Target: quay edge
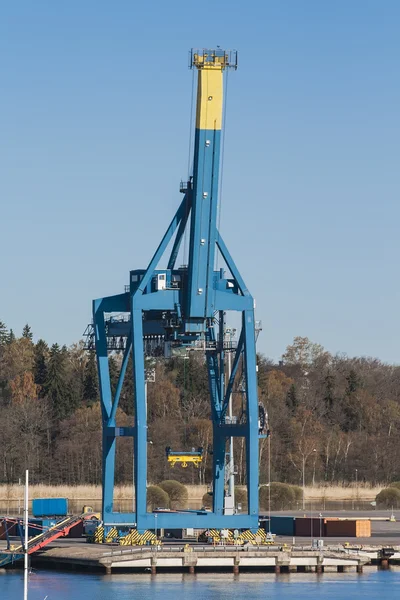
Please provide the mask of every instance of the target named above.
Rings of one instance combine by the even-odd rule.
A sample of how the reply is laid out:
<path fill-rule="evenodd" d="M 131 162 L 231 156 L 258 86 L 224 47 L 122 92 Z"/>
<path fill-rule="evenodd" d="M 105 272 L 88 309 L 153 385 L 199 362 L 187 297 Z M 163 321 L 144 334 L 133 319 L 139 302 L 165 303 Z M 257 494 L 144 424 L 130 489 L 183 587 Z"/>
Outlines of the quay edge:
<path fill-rule="evenodd" d="M 370 558 L 363 555 L 325 550 L 303 550 L 262 548 L 250 549 L 206 546 L 172 547 L 154 548 L 150 547 L 132 548 L 92 548 L 88 553 L 76 546 L 50 548 L 32 557 L 32 566 L 55 569 L 102 570 L 108 573 L 122 571 L 143 572 L 172 571 L 185 573 L 228 571 L 238 574 L 242 570 L 253 570 L 279 573 L 284 572 L 342 572 L 353 571 L 362 572 L 364 565 L 371 564 Z"/>

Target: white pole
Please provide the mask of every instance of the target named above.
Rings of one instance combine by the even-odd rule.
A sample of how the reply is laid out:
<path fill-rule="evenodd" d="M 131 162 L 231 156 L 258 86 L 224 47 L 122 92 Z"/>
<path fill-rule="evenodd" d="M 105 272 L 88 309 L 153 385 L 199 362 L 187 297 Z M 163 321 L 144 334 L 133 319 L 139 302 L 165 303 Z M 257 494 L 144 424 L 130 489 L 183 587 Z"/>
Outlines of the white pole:
<path fill-rule="evenodd" d="M 135 473 L 134 464 L 136 463 L 133 463 L 133 495 L 135 499 L 134 498 L 133 507 L 133 511 L 137 513 L 137 507 L 136 490 Z M 145 404 L 146 424 L 147 422 L 147 403 L 148 385 L 147 374 L 145 369 Z M 146 437 L 146 466 L 147 464 L 147 459 L 148 461 L 147 452 L 148 449 L 147 444 L 147 434 Z M 147 488 L 148 484 L 147 475 L 147 468 L 146 471 L 146 495 L 147 493 Z"/>
<path fill-rule="evenodd" d="M 230 437 L 229 454 L 229 477 L 228 492 L 232 499 L 233 510 L 235 508 L 235 492 L 234 488 L 235 484 L 234 467 L 233 444 L 233 437 Z M 230 423 L 232 424 L 233 411 L 232 400 L 232 394 L 230 394 L 229 401 L 229 411 Z M 231 361 L 231 352 L 229 347 L 228 354 L 228 382 L 230 377 L 232 368 Z M 232 333 L 230 336 L 230 342 L 232 339 Z"/>
<path fill-rule="evenodd" d="M 269 534 L 271 534 L 271 439 L 269 435 L 268 440 L 268 502 L 269 530 Z"/>
<path fill-rule="evenodd" d="M 356 500 L 358 503 L 358 469 L 355 469 L 356 481 Z"/>
<path fill-rule="evenodd" d="M 26 470 L 26 475 L 24 499 L 24 525 L 25 529 L 24 542 L 24 600 L 28 600 L 28 507 L 29 497 L 28 493 L 29 477 L 29 472 L 30 471 Z"/>

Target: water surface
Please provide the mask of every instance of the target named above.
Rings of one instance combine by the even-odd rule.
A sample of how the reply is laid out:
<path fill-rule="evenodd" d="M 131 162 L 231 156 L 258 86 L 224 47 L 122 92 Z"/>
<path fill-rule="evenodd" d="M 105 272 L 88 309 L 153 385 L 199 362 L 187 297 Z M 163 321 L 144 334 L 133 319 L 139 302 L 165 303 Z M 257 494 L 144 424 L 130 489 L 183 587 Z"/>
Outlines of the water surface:
<path fill-rule="evenodd" d="M 240 600 L 244 598 L 255 600 L 294 599 L 298 600 L 314 598 L 322 599 L 343 600 L 395 599 L 400 598 L 400 568 L 387 571 L 378 571 L 374 568 L 368 569 L 361 575 L 351 573 L 345 574 L 279 574 L 243 573 L 238 576 L 227 574 L 202 574 L 194 575 L 158 574 L 154 576 L 149 575 L 127 574 L 100 575 L 96 574 L 58 573 L 51 571 L 37 571 L 30 576 L 29 589 L 29 600 L 60 600 L 130 600 L 137 598 L 145 600 Z M 0 600 L 23 600 L 23 577 L 21 571 L 0 571 Z"/>

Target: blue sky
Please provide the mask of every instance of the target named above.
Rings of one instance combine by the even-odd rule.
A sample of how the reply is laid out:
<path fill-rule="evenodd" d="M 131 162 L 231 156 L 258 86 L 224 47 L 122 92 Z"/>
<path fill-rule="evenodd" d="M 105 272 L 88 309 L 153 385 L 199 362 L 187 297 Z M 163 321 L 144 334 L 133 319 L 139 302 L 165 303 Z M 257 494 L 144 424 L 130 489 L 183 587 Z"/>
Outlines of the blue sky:
<path fill-rule="evenodd" d="M 264 323 L 258 349 L 277 359 L 296 335 L 307 336 L 333 352 L 376 356 L 388 361 L 400 363 L 399 197 L 400 125 L 399 35 L 400 3 L 394 0 L 273 0 L 239 2 L 135 1 L 70 0 L 66 2 L 11 0 L 0 3 L 0 201 L 1 205 L 0 264 L 0 319 L 19 333 L 27 321 L 37 337 L 68 344 L 78 340 L 91 316 L 91 299 L 121 292 L 131 268 L 145 267 L 179 201 L 179 182 L 187 173 L 192 73 L 187 68 L 187 51 L 192 47 L 220 46 L 239 50 L 239 70 L 229 77 L 221 231 L 257 303 L 257 315 Z"/>

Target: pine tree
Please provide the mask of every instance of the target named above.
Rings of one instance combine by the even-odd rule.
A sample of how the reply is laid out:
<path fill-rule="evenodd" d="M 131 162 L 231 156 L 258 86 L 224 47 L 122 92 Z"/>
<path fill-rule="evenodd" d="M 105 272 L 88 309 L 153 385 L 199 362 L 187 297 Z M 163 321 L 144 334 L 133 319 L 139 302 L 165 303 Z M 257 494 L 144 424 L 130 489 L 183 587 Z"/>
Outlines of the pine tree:
<path fill-rule="evenodd" d="M 120 398 L 119 406 L 125 413 L 129 415 L 133 415 L 134 411 L 134 389 L 133 372 L 133 368 L 132 351 L 129 357 L 126 371 L 122 388 Z"/>
<path fill-rule="evenodd" d="M 9 333 L 7 339 L 7 343 L 10 344 L 14 342 L 16 338 L 14 333 L 12 328 L 11 330 L 10 328 Z"/>
<path fill-rule="evenodd" d="M 347 395 L 349 396 L 353 394 L 361 387 L 361 383 L 357 374 L 355 370 L 354 369 L 350 369 L 348 376 L 346 378 L 347 383 L 346 394 Z"/>
<path fill-rule="evenodd" d="M 33 339 L 33 335 L 31 329 L 31 327 L 27 324 L 26 324 L 23 329 L 22 333 L 22 337 L 30 340 L 31 342 Z"/>
<path fill-rule="evenodd" d="M 83 396 L 85 401 L 89 404 L 95 402 L 98 398 L 97 370 L 95 355 L 93 352 L 89 352 L 88 360 L 85 367 L 85 371 L 83 387 Z"/>
<path fill-rule="evenodd" d="M 187 397 L 200 397 L 204 394 L 204 390 L 208 395 L 208 377 L 205 363 L 192 353 L 189 357 L 189 360 L 176 359 L 173 364 L 173 368 L 177 369 L 176 385 L 184 390 L 184 395 Z"/>
<path fill-rule="evenodd" d="M 351 368 L 346 378 L 347 384 L 346 390 L 342 402 L 342 416 L 343 420 L 341 425 L 344 431 L 353 431 L 357 430 L 360 421 L 359 406 L 357 396 L 357 392 L 361 386 L 361 382 L 356 371 L 352 368 Z"/>
<path fill-rule="evenodd" d="M 44 387 L 46 383 L 47 379 L 48 372 L 47 367 L 47 359 L 49 351 L 47 343 L 44 340 L 40 339 L 35 346 L 34 351 L 34 365 L 33 370 L 34 376 L 34 380 L 37 385 L 41 386 L 40 396 L 44 396 Z"/>
<path fill-rule="evenodd" d="M 9 334 L 6 326 L 4 322 L 0 321 L 0 346 L 2 346 L 7 343 Z"/>
<path fill-rule="evenodd" d="M 119 371 L 117 363 L 114 357 L 110 355 L 109 360 L 109 367 L 110 381 L 112 394 L 113 398 L 114 398 L 119 377 Z"/>
<path fill-rule="evenodd" d="M 45 396 L 49 399 L 52 409 L 54 419 L 56 423 L 70 415 L 73 411 L 74 407 L 72 406 L 70 390 L 68 385 L 66 364 L 67 352 L 65 347 L 61 348 L 57 343 L 51 347 L 49 356 L 47 376 L 44 387 Z"/>
<path fill-rule="evenodd" d="M 286 399 L 286 403 L 290 411 L 294 413 L 296 410 L 298 406 L 298 402 L 296 388 L 294 384 L 292 384 L 289 389 L 287 393 Z"/>
<path fill-rule="evenodd" d="M 325 386 L 324 400 L 328 411 L 332 411 L 334 403 L 334 385 L 335 381 L 334 376 L 330 373 L 328 373 L 328 374 L 325 378 L 324 382 Z"/>
<path fill-rule="evenodd" d="M 68 358 L 68 349 L 66 345 L 65 344 L 61 347 L 61 351 L 60 351 L 64 359 L 67 360 Z"/>

